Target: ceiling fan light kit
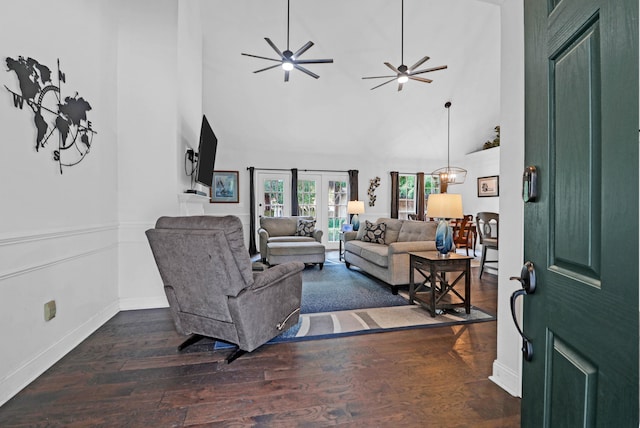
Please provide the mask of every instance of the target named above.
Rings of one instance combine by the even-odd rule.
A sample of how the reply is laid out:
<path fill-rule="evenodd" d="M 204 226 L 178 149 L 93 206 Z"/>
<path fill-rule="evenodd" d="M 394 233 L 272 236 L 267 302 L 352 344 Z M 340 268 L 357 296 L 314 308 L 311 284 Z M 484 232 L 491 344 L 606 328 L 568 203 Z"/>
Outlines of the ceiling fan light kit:
<path fill-rule="evenodd" d="M 333 59 L 314 59 L 300 60 L 299 57 L 310 48 L 314 45 L 313 42 L 309 41 L 294 53 L 289 49 L 290 17 L 290 0 L 287 0 L 287 46 L 286 50 L 282 51 L 268 38 L 265 37 L 265 40 L 278 55 L 281 59 L 277 59 L 244 53 L 241 55 L 272 61 L 279 63 L 253 72 L 258 73 L 275 68 L 279 66 L 285 71 L 284 77 L 284 81 L 288 83 L 290 73 L 294 68 L 318 80 L 319 76 L 299 64 L 310 64 L 333 63 Z"/>
<path fill-rule="evenodd" d="M 446 69 L 448 65 L 438 66 L 422 70 L 416 70 L 430 58 L 426 55 L 409 68 L 404 63 L 404 0 L 402 0 L 401 5 L 401 65 L 396 68 L 388 62 L 383 63 L 396 74 L 394 75 L 377 76 L 367 77 L 363 77 L 363 79 L 376 79 L 387 78 L 388 80 L 378 85 L 371 88 L 371 90 L 378 88 L 394 81 L 398 81 L 398 91 L 402 90 L 404 84 L 411 80 L 427 83 L 431 83 L 432 80 L 417 75 L 440 70 Z"/>

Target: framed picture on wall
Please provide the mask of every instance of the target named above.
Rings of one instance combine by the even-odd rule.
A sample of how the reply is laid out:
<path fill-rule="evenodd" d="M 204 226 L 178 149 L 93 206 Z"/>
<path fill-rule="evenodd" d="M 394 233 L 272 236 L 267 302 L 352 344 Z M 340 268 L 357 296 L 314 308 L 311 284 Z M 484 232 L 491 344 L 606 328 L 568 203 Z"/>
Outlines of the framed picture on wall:
<path fill-rule="evenodd" d="M 477 180 L 477 193 L 478 197 L 495 197 L 499 196 L 499 176 L 494 176 L 479 177 Z"/>
<path fill-rule="evenodd" d="M 210 189 L 210 203 L 239 203 L 239 175 L 238 171 L 214 171 L 212 187 Z"/>

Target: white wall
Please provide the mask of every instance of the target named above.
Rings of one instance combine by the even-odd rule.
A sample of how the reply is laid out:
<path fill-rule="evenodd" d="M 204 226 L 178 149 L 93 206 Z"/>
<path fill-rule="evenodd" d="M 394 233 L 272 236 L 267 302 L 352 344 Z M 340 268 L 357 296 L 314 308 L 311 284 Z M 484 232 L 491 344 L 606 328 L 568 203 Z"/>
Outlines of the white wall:
<path fill-rule="evenodd" d="M 500 170 L 500 236 L 498 298 L 498 317 L 497 328 L 498 332 L 497 357 L 494 363 L 491 379 L 513 395 L 521 396 L 521 340 L 513 323 L 510 311 L 510 295 L 520 286 L 516 281 L 509 281 L 509 277 L 519 275 L 523 262 L 523 203 L 521 197 L 521 183 L 524 166 L 524 33 L 523 0 L 504 1 L 501 8 L 501 49 L 502 53 L 501 70 L 501 137 Z"/>
<path fill-rule="evenodd" d="M 167 306 L 166 300 L 144 231 L 152 227 L 159 215 L 178 215 L 177 193 L 183 190 L 184 184 L 178 179 L 182 142 L 178 131 L 185 130 L 193 134 L 190 124 L 201 119 L 197 106 L 192 118 L 179 118 L 179 104 L 184 105 L 192 93 L 188 84 L 186 89 L 179 82 L 178 68 L 184 72 L 179 77 L 187 76 L 183 65 L 179 66 L 180 60 L 188 60 L 188 54 L 178 57 L 179 4 L 174 0 L 121 0 L 118 5 L 120 19 L 118 37 L 118 127 L 119 166 L 118 185 L 120 230 L 119 275 L 119 292 L 121 308 L 130 309 Z M 179 97 L 179 93 L 187 94 Z"/>
<path fill-rule="evenodd" d="M 0 74 L 0 125 L 2 141 L 0 201 L 2 208 L 0 227 L 0 383 L 0 405 L 45 370 L 118 311 L 117 266 L 117 240 L 118 202 L 116 190 L 117 169 L 116 118 L 116 47 L 112 34 L 115 27 L 113 16 L 106 2 L 95 0 L 68 0 L 64 2 L 35 1 L 3 3 L 3 23 L 0 27 L 0 54 L 3 64 Z M 26 104 L 22 110 L 14 108 L 11 96 L 4 86 L 18 90 L 18 81 L 14 73 L 6 71 L 5 58 L 22 56 L 33 58 L 50 67 L 57 85 L 57 59 L 67 77 L 62 89 L 63 96 L 74 96 L 75 90 L 90 103 L 92 109 L 87 115 L 97 133 L 93 140 L 90 153 L 76 166 L 65 168 L 61 174 L 57 164 L 52 161 L 52 150 L 59 143 L 56 137 L 45 147 L 35 152 L 34 114 Z M 43 304 L 54 299 L 57 304 L 57 316 L 45 323 Z M 75 25 L 67 25 L 71 16 Z"/>

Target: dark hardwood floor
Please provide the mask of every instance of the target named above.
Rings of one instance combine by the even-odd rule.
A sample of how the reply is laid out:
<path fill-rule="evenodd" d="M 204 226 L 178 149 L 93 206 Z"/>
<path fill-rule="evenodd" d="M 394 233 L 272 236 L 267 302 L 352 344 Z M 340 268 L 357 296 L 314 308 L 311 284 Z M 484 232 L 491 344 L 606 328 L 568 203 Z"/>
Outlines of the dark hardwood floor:
<path fill-rule="evenodd" d="M 175 332 L 168 309 L 120 312 L 39 378 L 0 408 L 0 426 L 79 426 L 133 427 L 210 426 L 316 427 L 337 425 L 363 427 L 518 427 L 520 423 L 520 400 L 511 396 L 489 380 L 496 351 L 496 322 L 488 322 L 458 326 L 407 330 L 324 340 L 266 345 L 228 365 L 223 361 L 229 350 L 212 352 L 208 346 L 197 346 L 180 354 L 175 348 L 184 339 Z M 472 303 L 495 314 L 498 279 L 488 273 L 478 280 L 478 269 L 473 267 Z"/>

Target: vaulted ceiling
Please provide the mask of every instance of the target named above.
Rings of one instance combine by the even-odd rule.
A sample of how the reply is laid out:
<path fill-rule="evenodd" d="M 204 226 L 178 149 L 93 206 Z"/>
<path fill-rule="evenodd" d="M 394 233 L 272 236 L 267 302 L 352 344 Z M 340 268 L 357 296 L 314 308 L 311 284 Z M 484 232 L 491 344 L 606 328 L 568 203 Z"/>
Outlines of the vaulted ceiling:
<path fill-rule="evenodd" d="M 287 0 L 209 0 L 202 3 L 204 111 L 217 129 L 241 149 L 251 150 L 262 145 L 295 152 L 321 147 L 327 152 L 357 155 L 366 149 L 385 147 L 387 157 L 410 158 L 447 159 L 447 120 L 446 101 L 451 100 L 451 159 L 480 149 L 485 141 L 494 137 L 493 130 L 499 119 L 500 9 L 493 3 L 475 0 L 404 0 L 404 62 L 410 66 L 427 54 L 431 59 L 420 68 L 447 65 L 448 69 L 425 74 L 433 83 L 409 81 L 399 93 L 395 81 L 374 90 L 369 89 L 385 80 L 362 80 L 364 76 L 390 75 L 384 61 L 397 67 L 401 62 L 401 0 L 291 0 L 290 47 L 293 52 L 310 40 L 316 44 L 302 55 L 304 59 L 333 58 L 334 64 L 310 64 L 306 67 L 321 77 L 316 80 L 297 70 L 292 71 L 289 82 L 284 83 L 284 72 L 278 68 L 254 74 L 253 71 L 275 64 L 264 60 L 242 56 L 242 52 L 275 58 L 275 53 L 263 39 L 268 36 L 281 50 L 286 48 Z"/>

